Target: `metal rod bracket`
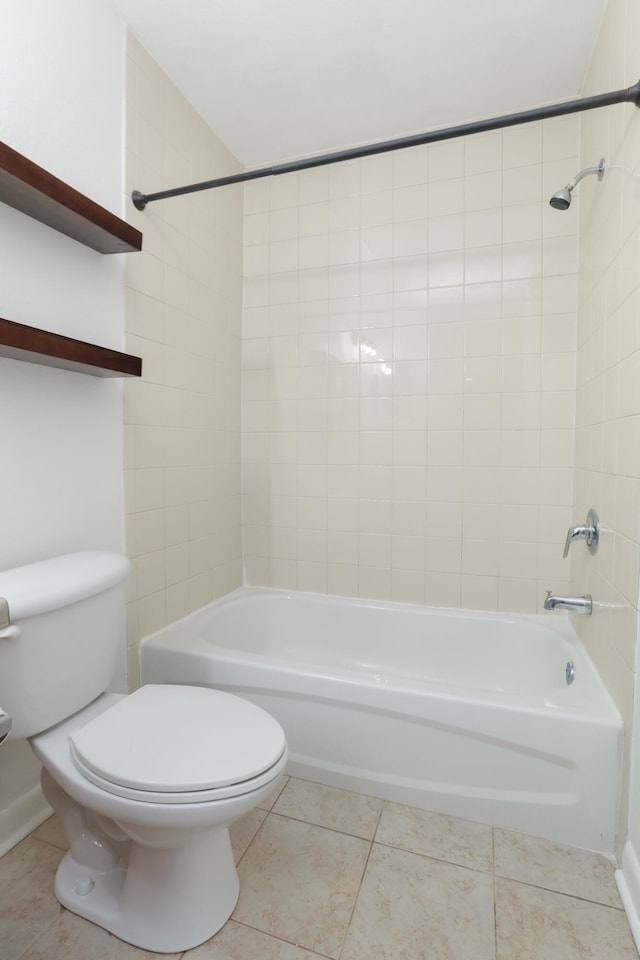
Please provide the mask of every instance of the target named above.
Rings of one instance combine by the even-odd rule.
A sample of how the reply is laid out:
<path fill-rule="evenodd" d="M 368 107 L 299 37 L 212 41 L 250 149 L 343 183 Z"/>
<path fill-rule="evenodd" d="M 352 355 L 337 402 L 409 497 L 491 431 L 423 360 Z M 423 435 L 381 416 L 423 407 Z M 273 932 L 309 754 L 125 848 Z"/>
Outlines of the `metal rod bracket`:
<path fill-rule="evenodd" d="M 145 209 L 147 201 L 145 196 L 142 192 L 138 190 L 134 190 L 131 195 L 133 204 L 137 209 L 141 211 Z"/>

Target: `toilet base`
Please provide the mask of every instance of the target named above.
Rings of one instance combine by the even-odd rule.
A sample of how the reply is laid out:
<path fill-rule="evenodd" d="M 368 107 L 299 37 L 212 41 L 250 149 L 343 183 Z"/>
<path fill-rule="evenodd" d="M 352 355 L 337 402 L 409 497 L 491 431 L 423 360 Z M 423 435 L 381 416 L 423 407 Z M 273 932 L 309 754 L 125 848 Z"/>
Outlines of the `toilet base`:
<path fill-rule="evenodd" d="M 60 903 L 72 912 L 100 926 L 134 946 L 154 952 L 181 952 L 203 943 L 222 927 L 233 911 L 239 894 L 239 881 L 233 858 L 228 829 L 220 826 L 195 836 L 192 844 L 164 849 L 131 844 L 127 865 L 101 870 L 78 863 L 69 851 L 59 865 L 55 881 L 55 894 Z"/>
<path fill-rule="evenodd" d="M 262 776 L 256 789 L 253 780 L 243 782 L 246 792 L 200 802 L 156 802 L 119 796 L 94 784 L 80 773 L 71 759 L 69 736 L 108 709 L 119 697 L 107 694 L 55 727 L 30 739 L 35 754 L 42 763 L 42 786 L 45 797 L 61 819 L 70 848 L 59 867 L 55 883 L 55 894 L 64 907 L 137 947 L 158 953 L 182 953 L 208 940 L 228 921 L 239 896 L 239 879 L 235 866 L 228 826 L 267 800 L 288 759 L 286 747 L 271 769 L 271 778 Z"/>

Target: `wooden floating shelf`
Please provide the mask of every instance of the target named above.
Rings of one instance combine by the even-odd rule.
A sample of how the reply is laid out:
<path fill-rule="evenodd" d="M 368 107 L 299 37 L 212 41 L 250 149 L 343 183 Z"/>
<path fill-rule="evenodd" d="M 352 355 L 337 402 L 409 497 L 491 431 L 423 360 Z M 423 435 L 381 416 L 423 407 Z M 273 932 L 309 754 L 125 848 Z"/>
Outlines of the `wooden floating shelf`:
<path fill-rule="evenodd" d="M 91 248 L 101 253 L 122 253 L 142 250 L 142 233 L 130 225 L 54 176 L 5 144 L 0 142 L 0 201 L 22 212 Z"/>
<path fill-rule="evenodd" d="M 15 322 L 0 318 L 0 357 L 14 359 L 42 365 L 46 365 L 99 377 L 141 376 L 142 366 L 141 358 Z"/>

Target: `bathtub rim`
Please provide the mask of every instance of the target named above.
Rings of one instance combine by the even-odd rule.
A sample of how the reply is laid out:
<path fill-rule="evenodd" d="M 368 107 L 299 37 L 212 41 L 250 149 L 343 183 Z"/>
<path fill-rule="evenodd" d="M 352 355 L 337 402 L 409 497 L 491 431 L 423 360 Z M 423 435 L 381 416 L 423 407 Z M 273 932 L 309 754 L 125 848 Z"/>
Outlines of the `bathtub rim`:
<path fill-rule="evenodd" d="M 198 628 L 215 614 L 215 608 L 238 605 L 251 598 L 300 599 L 317 603 L 378 609 L 438 614 L 460 620 L 498 621 L 516 626 L 523 622 L 546 630 L 562 639 L 587 670 L 586 684 L 590 694 L 589 705 L 566 703 L 577 689 L 568 686 L 553 689 L 544 699 L 537 696 L 487 690 L 431 679 L 422 687 L 437 699 L 467 702 L 503 704 L 506 710 L 516 705 L 532 716 L 548 710 L 576 719 L 583 713 L 586 721 L 595 720 L 620 728 L 624 725 L 620 712 L 574 628 L 566 612 L 550 615 L 480 610 L 363 598 L 249 585 L 245 584 L 140 639 L 138 653 L 141 681 L 143 682 L 145 649 L 157 646 L 192 650 L 194 654 L 211 651 L 219 661 L 227 664 L 239 661 L 248 665 L 253 663 L 269 672 L 278 672 L 291 678 L 302 676 L 308 681 L 318 677 L 355 688 L 361 684 L 370 689 L 386 689 L 404 693 L 414 693 L 417 687 L 408 683 L 409 678 L 398 675 L 383 683 L 373 681 L 371 675 L 363 671 L 340 669 L 331 670 L 330 664 L 314 664 L 213 643 L 199 634 Z M 188 643 L 180 643 L 177 638 L 185 628 L 191 631 Z"/>

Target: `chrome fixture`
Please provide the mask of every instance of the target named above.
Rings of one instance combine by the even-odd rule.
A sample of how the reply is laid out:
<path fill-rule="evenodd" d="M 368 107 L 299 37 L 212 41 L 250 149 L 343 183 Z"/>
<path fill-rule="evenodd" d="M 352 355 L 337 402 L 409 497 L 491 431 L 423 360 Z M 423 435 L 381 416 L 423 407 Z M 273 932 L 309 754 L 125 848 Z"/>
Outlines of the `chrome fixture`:
<path fill-rule="evenodd" d="M 544 604 L 544 609 L 551 611 L 558 609 L 565 609 L 575 613 L 590 615 L 592 612 L 592 599 L 591 595 L 587 595 L 572 597 L 565 597 L 553 595 L 551 590 L 548 590 Z"/>
<path fill-rule="evenodd" d="M 599 180 L 603 179 L 605 168 L 605 162 L 603 157 L 598 165 L 586 168 L 582 170 L 564 187 L 555 193 L 551 198 L 549 202 L 552 207 L 559 210 L 567 210 L 571 204 L 572 196 L 572 192 L 576 185 L 585 177 L 593 174 L 597 174 Z"/>
<path fill-rule="evenodd" d="M 575 678 L 575 666 L 573 661 L 568 661 L 566 665 L 565 672 L 565 677 L 567 686 L 568 685 L 572 684 Z"/>
<path fill-rule="evenodd" d="M 584 539 L 590 554 L 594 556 L 597 551 L 599 539 L 599 519 L 595 510 L 591 507 L 587 514 L 585 524 L 569 527 L 566 538 L 563 555 L 563 558 L 567 558 L 571 544 L 575 539 Z"/>

